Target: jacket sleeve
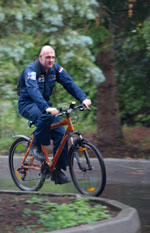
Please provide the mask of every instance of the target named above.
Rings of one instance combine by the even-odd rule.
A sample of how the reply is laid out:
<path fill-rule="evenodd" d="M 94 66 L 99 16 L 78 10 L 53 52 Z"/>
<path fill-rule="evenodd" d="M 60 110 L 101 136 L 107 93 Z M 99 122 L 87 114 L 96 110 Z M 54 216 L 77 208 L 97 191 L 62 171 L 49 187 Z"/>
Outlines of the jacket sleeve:
<path fill-rule="evenodd" d="M 37 105 L 38 107 L 41 111 L 42 112 L 44 112 L 49 106 L 47 102 L 43 97 L 40 91 L 37 81 L 36 77 L 37 75 L 36 67 L 28 67 L 24 70 L 24 74 L 23 74 L 25 81 L 26 86 L 28 94 Z"/>
<path fill-rule="evenodd" d="M 71 95 L 82 103 L 83 101 L 83 100 L 87 99 L 87 96 L 86 95 L 80 87 L 78 87 L 78 85 L 74 82 L 72 78 L 64 69 L 64 68 L 57 64 L 56 63 L 57 76 L 57 80 Z"/>

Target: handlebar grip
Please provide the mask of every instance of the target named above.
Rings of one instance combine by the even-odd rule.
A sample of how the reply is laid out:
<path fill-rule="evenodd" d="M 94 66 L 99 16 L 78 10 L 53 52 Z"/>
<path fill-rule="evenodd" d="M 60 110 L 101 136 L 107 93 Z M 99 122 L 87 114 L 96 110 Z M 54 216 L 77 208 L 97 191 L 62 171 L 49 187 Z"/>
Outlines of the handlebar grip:
<path fill-rule="evenodd" d="M 79 105 L 78 107 L 81 111 L 89 109 L 83 104 Z"/>
<path fill-rule="evenodd" d="M 74 109 L 75 107 L 76 102 L 72 102 L 69 107 L 69 108 Z"/>

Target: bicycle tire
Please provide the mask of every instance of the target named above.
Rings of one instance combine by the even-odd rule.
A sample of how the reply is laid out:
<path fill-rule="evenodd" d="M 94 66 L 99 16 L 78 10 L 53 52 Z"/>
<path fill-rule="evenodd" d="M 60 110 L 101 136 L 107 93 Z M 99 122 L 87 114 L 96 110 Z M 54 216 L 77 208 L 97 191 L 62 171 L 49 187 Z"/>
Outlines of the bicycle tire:
<path fill-rule="evenodd" d="M 91 143 L 88 141 L 82 140 L 79 144 L 77 140 L 74 144 L 70 149 L 69 154 L 69 169 L 72 180 L 75 186 L 80 193 L 84 195 L 95 196 L 99 196 L 104 190 L 106 182 L 106 171 L 104 161 L 102 156 L 98 149 Z"/>
<path fill-rule="evenodd" d="M 15 140 L 10 149 L 9 156 L 9 167 L 12 178 L 14 182 L 18 188 L 24 191 L 36 191 L 40 189 L 44 184 L 45 180 L 45 178 L 43 174 L 41 174 L 40 169 L 38 170 L 27 169 L 23 169 L 21 165 L 22 160 L 25 155 L 26 151 L 27 151 L 30 140 L 29 140 L 21 137 L 16 140 Z M 25 162 L 26 164 L 30 165 L 30 158 L 32 157 L 32 153 L 31 155 L 30 151 Z M 36 163 L 39 163 L 39 161 L 36 161 Z"/>

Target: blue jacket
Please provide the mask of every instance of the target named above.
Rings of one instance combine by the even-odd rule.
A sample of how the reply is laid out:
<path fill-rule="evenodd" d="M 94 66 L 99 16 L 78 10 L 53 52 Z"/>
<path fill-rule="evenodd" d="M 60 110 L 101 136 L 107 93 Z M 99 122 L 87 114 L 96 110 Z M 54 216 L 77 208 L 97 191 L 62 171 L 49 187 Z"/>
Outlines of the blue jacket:
<path fill-rule="evenodd" d="M 20 93 L 18 105 L 20 110 L 24 108 L 27 105 L 33 103 L 33 102 L 37 104 L 38 108 L 43 112 L 50 106 L 52 106 L 52 104 L 48 101 L 50 101 L 50 97 L 52 93 L 53 87 L 55 86 L 55 82 L 59 82 L 72 96 L 81 102 L 85 99 L 87 98 L 86 94 L 77 86 L 71 77 L 59 64 L 55 63 L 54 62 L 55 69 L 54 71 L 54 67 L 53 67 L 49 69 L 48 73 L 47 75 L 44 69 L 44 67 L 40 64 L 41 71 L 40 73 L 40 77 L 37 77 L 37 67 L 34 61 L 25 68 L 22 74 L 21 83 L 21 85 L 23 88 Z M 39 58 L 38 61 L 40 63 Z"/>

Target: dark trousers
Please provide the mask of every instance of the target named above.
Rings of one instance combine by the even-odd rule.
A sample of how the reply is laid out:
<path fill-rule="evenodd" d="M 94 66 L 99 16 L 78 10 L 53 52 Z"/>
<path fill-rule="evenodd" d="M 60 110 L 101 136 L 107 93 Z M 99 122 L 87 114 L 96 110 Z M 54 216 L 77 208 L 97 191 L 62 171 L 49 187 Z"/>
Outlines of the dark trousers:
<path fill-rule="evenodd" d="M 20 110 L 19 108 L 19 112 L 23 117 L 35 122 L 36 128 L 35 132 L 34 133 L 34 142 L 43 145 L 50 145 L 50 140 L 53 140 L 53 155 L 55 154 L 60 143 L 65 132 L 65 131 L 64 127 L 61 127 L 54 129 L 51 130 L 50 127 L 51 124 L 56 123 L 60 121 L 59 117 L 57 117 L 44 113 L 43 115 L 35 103 L 33 103 L 24 107 L 23 110 Z M 67 159 L 67 155 L 68 147 L 67 142 L 64 148 L 56 165 L 57 168 L 62 168 L 60 169 L 66 170 Z"/>

